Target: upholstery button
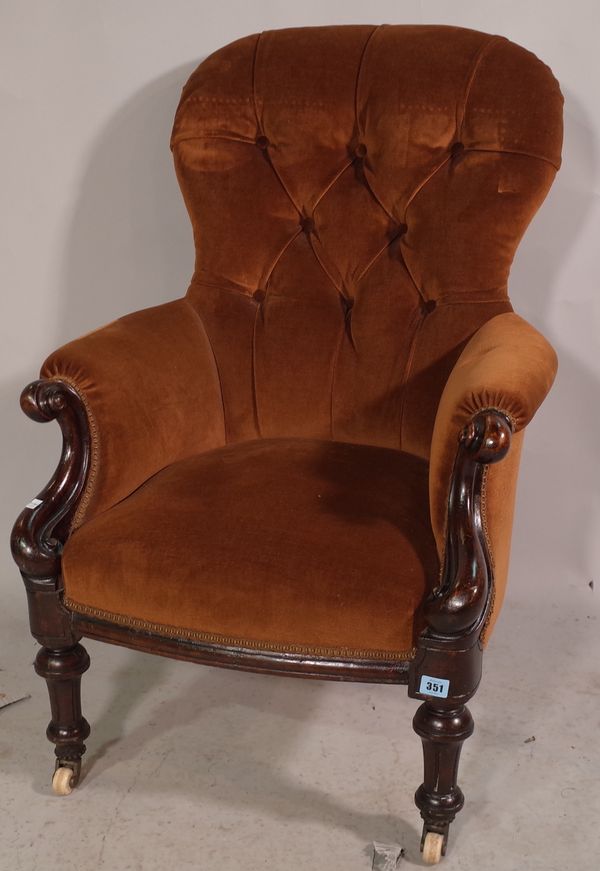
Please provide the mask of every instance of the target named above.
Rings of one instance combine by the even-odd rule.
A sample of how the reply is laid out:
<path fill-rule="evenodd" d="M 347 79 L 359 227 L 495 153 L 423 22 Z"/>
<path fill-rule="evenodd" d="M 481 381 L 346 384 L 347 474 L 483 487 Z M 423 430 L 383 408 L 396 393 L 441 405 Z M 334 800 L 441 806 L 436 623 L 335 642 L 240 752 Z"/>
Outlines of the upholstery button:
<path fill-rule="evenodd" d="M 464 150 L 464 144 L 459 141 L 452 143 L 450 150 L 452 157 L 457 157 L 461 155 Z"/>
<path fill-rule="evenodd" d="M 358 143 L 355 149 L 355 156 L 358 158 L 364 158 L 367 153 L 367 146 L 363 143 Z"/>
<path fill-rule="evenodd" d="M 315 228 L 314 222 L 312 218 L 308 217 L 302 217 L 300 223 L 303 232 L 309 234 L 314 232 Z"/>
<path fill-rule="evenodd" d="M 407 224 L 403 223 L 402 223 L 398 225 L 398 236 L 402 236 L 406 234 L 408 230 L 408 228 Z"/>
<path fill-rule="evenodd" d="M 436 300 L 421 300 L 421 310 L 424 316 L 430 313 L 436 308 Z"/>
<path fill-rule="evenodd" d="M 256 140 L 256 145 L 260 148 L 264 150 L 268 148 L 270 144 L 269 139 L 263 135 L 259 135 Z"/>
<path fill-rule="evenodd" d="M 261 289 L 257 289 L 253 294 L 253 299 L 256 303 L 260 305 L 264 300 L 266 296 L 266 291 L 265 291 Z"/>

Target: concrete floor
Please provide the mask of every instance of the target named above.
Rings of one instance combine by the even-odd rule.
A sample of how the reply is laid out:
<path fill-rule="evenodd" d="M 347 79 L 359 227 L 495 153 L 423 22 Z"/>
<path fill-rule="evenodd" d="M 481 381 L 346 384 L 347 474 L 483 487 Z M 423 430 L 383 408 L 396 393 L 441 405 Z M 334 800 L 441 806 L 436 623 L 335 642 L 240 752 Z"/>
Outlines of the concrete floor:
<path fill-rule="evenodd" d="M 92 667 L 84 679 L 84 710 L 92 725 L 84 780 L 71 797 L 57 798 L 50 793 L 51 749 L 43 735 L 48 716 L 45 687 L 29 666 L 36 648 L 26 631 L 24 601 L 15 578 L 4 610 L 3 691 L 32 696 L 0 711 L 1 811 L 3 824 L 0 869 L 90 871 L 97 869 L 206 869 L 212 871 L 283 869 L 326 871 L 369 871 L 372 840 L 401 843 L 406 851 L 400 867 L 419 866 L 419 818 L 411 798 L 421 776 L 421 747 L 409 724 L 416 706 L 403 688 L 314 682 L 242 674 L 169 661 L 89 641 Z M 445 869 L 544 871 L 597 869 L 600 852 L 599 672 L 598 593 L 574 581 L 540 595 L 543 573 L 536 589 L 513 578 L 509 598 L 486 659 L 484 683 L 471 705 L 477 732 L 465 745 L 460 776 L 468 803 L 453 827 Z"/>

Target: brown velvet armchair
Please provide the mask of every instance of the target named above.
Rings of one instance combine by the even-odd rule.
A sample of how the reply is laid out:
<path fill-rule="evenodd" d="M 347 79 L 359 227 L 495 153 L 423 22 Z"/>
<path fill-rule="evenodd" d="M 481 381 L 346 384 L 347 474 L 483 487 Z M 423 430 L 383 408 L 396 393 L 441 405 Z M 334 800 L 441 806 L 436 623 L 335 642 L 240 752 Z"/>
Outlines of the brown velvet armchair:
<path fill-rule="evenodd" d="M 47 735 L 56 745 L 55 793 L 66 794 L 77 783 L 89 727 L 81 712 L 79 686 L 90 660 L 79 639 L 85 636 L 178 658 L 234 668 L 319 678 L 407 684 L 409 696 L 422 701 L 413 722 L 424 748 L 425 775 L 415 797 L 422 816 L 425 860 L 434 863 L 445 850 L 449 825 L 464 803 L 456 778 L 459 749 L 474 727 L 466 703 L 478 688 L 484 647 L 501 607 L 506 581 L 515 488 L 523 433 L 553 382 L 557 358 L 547 341 L 513 311 L 506 291 L 509 269 L 520 238 L 546 194 L 560 165 L 562 97 L 550 70 L 532 54 L 503 38 L 460 28 L 435 26 L 349 26 L 281 30 L 250 36 L 219 50 L 199 66 L 183 89 L 171 139 L 175 165 L 194 229 L 196 267 L 186 298 L 129 315 L 55 351 L 22 395 L 23 410 L 36 421 L 58 420 L 65 444 L 54 478 L 17 520 L 11 545 L 27 589 L 32 633 L 41 645 L 35 670 L 47 680 L 53 712 Z"/>

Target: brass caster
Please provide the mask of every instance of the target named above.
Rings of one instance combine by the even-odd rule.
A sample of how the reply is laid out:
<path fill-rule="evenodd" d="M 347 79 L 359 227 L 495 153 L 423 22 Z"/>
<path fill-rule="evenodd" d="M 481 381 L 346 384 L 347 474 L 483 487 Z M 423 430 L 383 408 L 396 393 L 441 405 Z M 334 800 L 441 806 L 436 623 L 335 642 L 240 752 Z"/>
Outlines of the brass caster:
<path fill-rule="evenodd" d="M 442 853 L 444 842 L 444 835 L 432 831 L 426 833 L 423 843 L 422 851 L 424 863 L 428 865 L 438 864 L 442 857 Z"/>

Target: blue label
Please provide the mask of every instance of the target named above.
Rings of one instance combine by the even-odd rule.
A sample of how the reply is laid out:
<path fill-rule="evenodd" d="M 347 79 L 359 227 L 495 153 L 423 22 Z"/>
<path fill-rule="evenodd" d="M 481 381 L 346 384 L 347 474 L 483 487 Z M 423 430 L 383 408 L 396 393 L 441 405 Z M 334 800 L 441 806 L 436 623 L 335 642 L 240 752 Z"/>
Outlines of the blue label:
<path fill-rule="evenodd" d="M 446 698 L 449 692 L 449 680 L 440 678 L 432 677 L 424 674 L 421 678 L 419 689 L 419 693 L 425 695 Z"/>

